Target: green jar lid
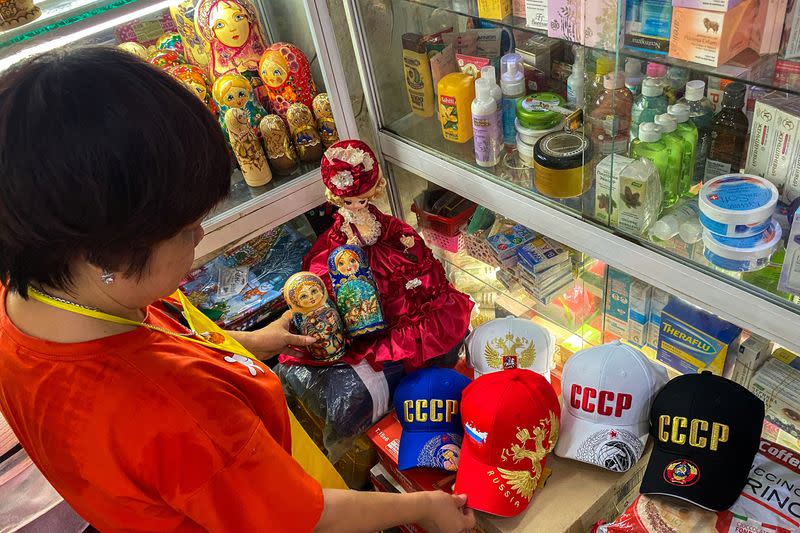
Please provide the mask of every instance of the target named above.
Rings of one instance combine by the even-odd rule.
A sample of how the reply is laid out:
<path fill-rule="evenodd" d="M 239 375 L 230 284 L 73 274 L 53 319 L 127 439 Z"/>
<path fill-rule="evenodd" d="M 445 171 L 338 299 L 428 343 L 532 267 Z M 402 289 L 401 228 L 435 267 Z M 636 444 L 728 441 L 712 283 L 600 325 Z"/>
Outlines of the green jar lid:
<path fill-rule="evenodd" d="M 543 130 L 550 129 L 558 125 L 563 118 L 561 113 L 549 109 L 542 103 L 560 106 L 564 106 L 566 102 L 560 95 L 549 92 L 541 92 L 531 94 L 517 101 L 516 114 L 518 120 L 521 126 L 536 130 Z"/>

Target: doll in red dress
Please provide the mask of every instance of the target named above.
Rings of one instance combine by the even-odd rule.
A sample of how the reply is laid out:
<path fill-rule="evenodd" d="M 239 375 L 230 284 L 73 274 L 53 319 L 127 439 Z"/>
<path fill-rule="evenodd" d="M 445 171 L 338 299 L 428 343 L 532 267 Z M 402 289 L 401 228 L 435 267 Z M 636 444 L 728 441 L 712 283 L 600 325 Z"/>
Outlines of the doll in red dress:
<path fill-rule="evenodd" d="M 369 201 L 385 189 L 385 180 L 380 175 L 378 162 L 372 150 L 363 142 L 356 140 L 343 140 L 332 145 L 322 158 L 321 171 L 328 200 L 339 207 L 331 228 L 320 236 L 303 261 L 303 268 L 323 278 L 330 294 L 334 294 L 328 270 L 329 256 L 334 249 L 345 244 L 353 244 L 362 248 L 367 257 L 378 291 L 387 328 L 380 332 L 352 339 L 341 361 L 356 364 L 365 358 L 373 365 L 388 361 L 403 361 L 408 369 L 420 368 L 427 360 L 448 353 L 463 340 L 468 330 L 473 303 L 468 296 L 456 290 L 448 281 L 444 269 L 414 229 L 404 222 L 379 210 Z M 282 355 L 281 361 L 308 364 L 314 362 Z"/>

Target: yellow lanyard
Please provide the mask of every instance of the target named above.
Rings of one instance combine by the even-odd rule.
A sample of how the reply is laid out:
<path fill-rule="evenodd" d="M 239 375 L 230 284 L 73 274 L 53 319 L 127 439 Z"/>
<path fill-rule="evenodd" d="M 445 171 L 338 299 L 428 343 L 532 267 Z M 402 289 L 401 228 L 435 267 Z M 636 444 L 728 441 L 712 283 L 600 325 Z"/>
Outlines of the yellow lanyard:
<path fill-rule="evenodd" d="M 183 293 L 176 291 L 183 310 L 182 314 L 191 330 L 190 334 L 182 334 L 150 324 L 112 315 L 101 311 L 87 308 L 76 304 L 55 299 L 34 288 L 29 287 L 28 293 L 31 298 L 50 306 L 70 312 L 97 319 L 122 325 L 138 327 L 143 327 L 197 344 L 214 349 L 226 352 L 230 352 L 245 356 L 258 361 L 258 359 L 242 347 L 228 343 L 216 343 L 196 337 L 221 335 L 223 340 L 227 339 L 224 335 L 215 332 L 197 333 L 190 311 L 188 312 L 190 304 Z"/>

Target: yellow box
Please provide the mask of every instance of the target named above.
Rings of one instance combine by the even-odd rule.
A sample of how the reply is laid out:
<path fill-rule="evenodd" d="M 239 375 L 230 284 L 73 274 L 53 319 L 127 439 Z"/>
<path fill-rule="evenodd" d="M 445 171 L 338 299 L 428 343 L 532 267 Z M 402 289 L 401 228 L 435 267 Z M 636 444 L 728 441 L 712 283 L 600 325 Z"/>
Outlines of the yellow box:
<path fill-rule="evenodd" d="M 478 0 L 478 15 L 482 18 L 501 20 L 511 14 L 512 5 L 511 4 L 511 0 Z"/>

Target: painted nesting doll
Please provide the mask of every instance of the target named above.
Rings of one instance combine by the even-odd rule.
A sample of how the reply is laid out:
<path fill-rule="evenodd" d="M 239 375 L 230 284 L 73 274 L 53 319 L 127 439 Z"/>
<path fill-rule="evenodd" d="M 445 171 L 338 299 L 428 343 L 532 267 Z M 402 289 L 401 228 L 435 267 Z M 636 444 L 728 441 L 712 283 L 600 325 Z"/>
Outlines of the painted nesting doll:
<path fill-rule="evenodd" d="M 152 53 L 151 53 L 147 59 L 148 63 L 155 65 L 165 70 L 176 65 L 185 64 L 185 61 L 182 55 L 173 50 L 161 50 L 157 49 Z"/>
<path fill-rule="evenodd" d="M 146 48 L 142 44 L 135 42 L 132 41 L 128 42 L 124 42 L 118 45 L 118 48 L 138 57 L 141 59 L 146 61 L 148 58 L 148 53 Z"/>
<path fill-rule="evenodd" d="M 323 282 L 319 277 L 309 272 L 299 272 L 289 277 L 284 286 L 284 297 L 287 303 L 294 313 L 293 321 L 296 328 L 301 334 L 316 337 L 318 342 L 306 348 L 312 357 L 318 360 L 329 361 L 336 361 L 345 354 L 345 346 L 344 327 L 339 313 L 329 298 Z"/>
<path fill-rule="evenodd" d="M 272 112 L 285 119 L 291 103 L 300 102 L 304 104 L 310 109 L 317 91 L 312 77 L 309 63 L 302 51 L 293 44 L 282 42 L 272 44 L 265 52 L 260 59 L 258 71 L 266 87 Z"/>
<path fill-rule="evenodd" d="M 289 106 L 286 117 L 292 141 L 297 149 L 300 160 L 304 162 L 314 162 L 319 161 L 324 152 L 325 148 L 320 138 L 315 121 L 310 109 L 303 103 L 298 102 Z"/>
<path fill-rule="evenodd" d="M 244 109 L 234 107 L 227 110 L 224 116 L 224 120 L 229 136 L 230 144 L 238 162 L 246 183 L 252 187 L 262 186 L 271 181 L 272 175 L 260 141 L 249 121 L 247 114 Z"/>
<path fill-rule="evenodd" d="M 361 247 L 353 245 L 344 245 L 334 249 L 330 254 L 328 260 L 328 268 L 337 306 L 342 317 L 350 337 L 356 337 L 383 330 L 387 327 L 384 321 L 377 289 L 366 255 Z"/>
<path fill-rule="evenodd" d="M 33 4 L 33 0 L 0 0 L 0 30 L 4 31 L 21 26 L 38 18 L 41 14 L 40 8 Z"/>
<path fill-rule="evenodd" d="M 256 91 L 256 96 L 264 106 L 268 106 L 268 95 L 259 76 L 258 63 L 266 47 L 255 8 L 248 0 L 200 0 L 196 7 L 195 24 L 198 31 L 209 44 L 209 75 L 213 81 L 226 73 L 235 72 L 245 76 Z"/>
<path fill-rule="evenodd" d="M 180 34 L 173 32 L 168 32 L 160 36 L 156 42 L 155 45 L 158 50 L 171 50 L 176 52 L 185 59 L 187 59 L 183 42 Z"/>
<path fill-rule="evenodd" d="M 313 98 L 313 112 L 316 119 L 319 134 L 323 143 L 326 148 L 330 146 L 339 140 L 338 134 L 334 120 L 329 98 L 327 93 L 321 93 Z"/>
<path fill-rule="evenodd" d="M 224 118 L 228 109 L 239 108 L 247 112 L 252 129 L 257 133 L 260 120 L 268 114 L 266 110 L 255 98 L 253 88 L 244 76 L 234 73 L 230 73 L 221 76 L 213 83 L 212 95 L 219 112 L 221 126 L 227 137 L 228 133 Z"/>
<path fill-rule="evenodd" d="M 289 134 L 282 119 L 276 115 L 267 115 L 261 121 L 259 127 L 262 139 L 266 150 L 266 154 L 272 169 L 279 174 L 289 174 L 297 168 L 299 161 L 294 147 L 289 138 Z"/>
<path fill-rule="evenodd" d="M 216 115 L 218 112 L 216 105 L 212 97 L 211 85 L 203 70 L 196 65 L 184 64 L 182 65 L 177 65 L 168 69 L 168 72 L 196 95 L 202 101 L 206 104 L 210 111 Z"/>
<path fill-rule="evenodd" d="M 189 63 L 196 65 L 206 70 L 205 74 L 208 74 L 208 44 L 200 35 L 195 26 L 196 0 L 185 0 L 175 5 L 170 6 L 170 15 L 182 39 L 185 51 L 185 55 Z"/>

